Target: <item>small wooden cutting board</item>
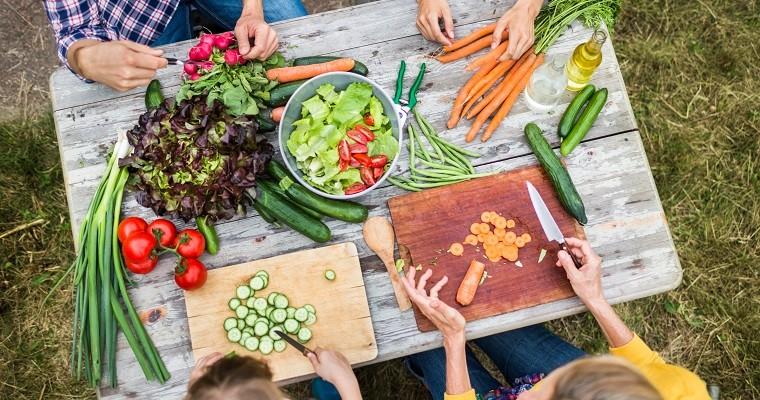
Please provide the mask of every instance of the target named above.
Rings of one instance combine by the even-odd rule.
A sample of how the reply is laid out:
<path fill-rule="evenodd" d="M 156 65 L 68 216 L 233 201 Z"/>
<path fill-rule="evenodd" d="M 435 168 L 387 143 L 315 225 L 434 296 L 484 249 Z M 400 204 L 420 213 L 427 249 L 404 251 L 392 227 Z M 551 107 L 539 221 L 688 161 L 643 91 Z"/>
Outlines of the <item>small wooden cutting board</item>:
<path fill-rule="evenodd" d="M 257 297 L 275 291 L 285 294 L 294 306 L 312 305 L 316 308 L 317 322 L 309 327 L 313 333 L 313 339 L 306 344 L 310 348 L 322 347 L 340 351 L 353 364 L 371 360 L 377 357 L 377 348 L 356 246 L 349 242 L 274 257 L 216 269 L 209 271 L 207 283 L 197 291 L 184 292 L 193 354 L 196 360 L 212 352 L 226 353 L 233 351 L 241 355 L 251 355 L 266 360 L 273 372 L 273 380 L 278 381 L 303 376 L 314 372 L 309 360 L 289 345 L 283 353 L 274 352 L 264 357 L 260 352 L 250 352 L 241 345 L 227 341 L 223 320 L 235 314 L 228 307 L 228 301 L 234 296 L 237 285 L 246 284 L 258 270 L 266 270 L 270 277 L 268 288 L 256 292 Z M 326 269 L 335 270 L 337 278 L 333 281 L 329 281 L 323 277 Z"/>
<path fill-rule="evenodd" d="M 525 182 L 530 181 L 538 190 L 565 236 L 585 237 L 583 230 L 563 209 L 547 176 L 540 166 L 531 166 L 496 175 L 391 198 L 388 202 L 400 253 L 407 265 L 423 267 L 419 274 L 430 268 L 434 273 L 427 286 L 429 287 L 447 274 L 449 282 L 439 294 L 439 298 L 460 311 L 468 321 L 474 320 L 575 296 L 562 268 L 556 267 L 558 243 L 547 241 L 530 201 Z M 517 223 L 512 230 L 518 235 L 527 232 L 532 236 L 532 241 L 518 251 L 522 267 L 505 260 L 495 263 L 487 259 L 481 243 L 476 247 L 465 243 L 463 256 L 454 256 L 447 252 L 452 243 L 464 241 L 473 222 L 479 222 L 483 211 L 493 211 Z M 470 263 L 474 258 L 484 263 L 489 276 L 478 289 L 472 304 L 462 308 L 455 300 L 457 289 Z M 415 308 L 416 323 L 421 331 L 435 330 L 433 324 Z M 538 260 L 542 248 L 548 252 L 540 264 Z"/>

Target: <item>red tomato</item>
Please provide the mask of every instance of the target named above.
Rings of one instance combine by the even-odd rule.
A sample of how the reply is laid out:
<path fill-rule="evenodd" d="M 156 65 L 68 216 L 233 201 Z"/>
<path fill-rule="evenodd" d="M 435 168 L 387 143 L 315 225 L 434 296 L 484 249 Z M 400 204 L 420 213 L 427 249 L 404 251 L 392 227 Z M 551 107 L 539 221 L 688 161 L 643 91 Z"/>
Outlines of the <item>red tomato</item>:
<path fill-rule="evenodd" d="M 138 217 L 127 217 L 120 222 L 118 226 L 117 232 L 118 240 L 123 243 L 132 233 L 137 232 L 142 232 L 146 231 L 148 224 L 142 218 Z"/>
<path fill-rule="evenodd" d="M 344 190 L 344 194 L 347 195 L 358 193 L 363 191 L 367 189 L 367 186 L 361 183 L 358 183 L 358 182 L 353 184 Z"/>
<path fill-rule="evenodd" d="M 339 167 L 340 171 L 344 171 L 348 168 L 349 164 L 347 161 L 341 159 L 340 161 L 339 159 Z"/>
<path fill-rule="evenodd" d="M 350 150 L 351 154 L 362 153 L 366 154 L 368 151 L 368 147 L 364 144 L 359 143 L 355 143 L 355 144 L 350 145 Z"/>
<path fill-rule="evenodd" d="M 338 146 L 338 150 L 339 158 L 347 161 L 351 158 L 349 146 L 348 142 L 344 139 L 339 142 Z"/>
<path fill-rule="evenodd" d="M 352 167 L 357 168 L 361 167 L 361 164 L 356 160 L 352 157 L 350 161 L 349 162 L 349 166 Z"/>
<path fill-rule="evenodd" d="M 371 130 L 366 127 L 362 125 L 357 125 L 353 128 L 356 130 L 366 137 L 368 142 L 369 141 L 373 141 L 375 139 L 375 135 L 374 134 Z"/>
<path fill-rule="evenodd" d="M 161 246 L 168 247 L 172 245 L 175 239 L 176 235 L 176 228 L 174 224 L 170 221 L 162 218 L 158 218 L 151 222 L 148 227 L 147 231 L 155 236 L 159 242 Z"/>
<path fill-rule="evenodd" d="M 181 256 L 192 259 L 200 257 L 205 250 L 205 240 L 202 234 L 198 230 L 192 229 L 184 229 L 177 234 L 177 251 Z"/>
<path fill-rule="evenodd" d="M 136 232 L 128 236 L 126 240 L 122 244 L 122 253 L 127 260 L 134 261 L 144 261 L 148 259 L 157 245 L 157 240 L 153 235 L 144 231 L 142 232 Z"/>
<path fill-rule="evenodd" d="M 375 168 L 380 168 L 384 167 L 387 163 L 388 160 L 386 155 L 382 155 L 371 156 L 371 166 Z"/>
<path fill-rule="evenodd" d="M 365 124 L 369 126 L 374 126 L 375 122 L 374 123 L 374 119 L 371 114 L 367 113 L 369 114 L 365 114 L 363 119 Z"/>
<path fill-rule="evenodd" d="M 366 154 L 353 154 L 353 158 L 361 164 L 367 166 L 371 165 L 371 161 L 370 157 Z"/>
<path fill-rule="evenodd" d="M 146 274 L 150 272 L 154 269 L 157 264 L 158 260 L 158 255 L 152 254 L 147 259 L 140 261 L 132 261 L 128 259 L 125 260 L 125 264 L 127 268 L 133 273 L 138 274 Z"/>
<path fill-rule="evenodd" d="M 356 130 L 351 130 L 346 133 L 346 135 L 354 141 L 359 144 L 366 145 L 367 141 L 368 143 L 367 137 L 363 134 Z"/>
<path fill-rule="evenodd" d="M 373 175 L 376 182 L 384 173 L 384 168 L 380 167 L 375 167 L 377 168 L 373 168 Z"/>
<path fill-rule="evenodd" d="M 175 283 L 181 288 L 185 290 L 192 290 L 200 288 L 205 284 L 207 277 L 207 271 L 204 265 L 199 261 L 193 258 L 181 258 L 175 270 Z"/>
<path fill-rule="evenodd" d="M 371 168 L 367 166 L 362 166 L 360 170 L 360 175 L 362 180 L 367 186 L 371 186 L 375 184 L 374 174 L 372 168 Z"/>

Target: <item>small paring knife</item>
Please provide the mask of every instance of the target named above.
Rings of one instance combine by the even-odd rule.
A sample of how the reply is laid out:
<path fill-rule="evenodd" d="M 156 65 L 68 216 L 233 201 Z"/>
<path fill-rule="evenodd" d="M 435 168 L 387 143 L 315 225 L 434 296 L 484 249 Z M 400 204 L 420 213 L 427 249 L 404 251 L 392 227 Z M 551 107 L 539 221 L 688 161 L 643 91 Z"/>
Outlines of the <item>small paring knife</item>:
<path fill-rule="evenodd" d="M 526 181 L 526 185 L 528 190 L 531 202 L 547 239 L 549 241 L 555 241 L 559 243 L 562 250 L 566 251 L 571 257 L 576 268 L 580 268 L 582 265 L 575 255 L 568 248 L 565 242 L 564 236 L 539 193 L 535 187 L 530 182 Z"/>
<path fill-rule="evenodd" d="M 302 344 L 285 333 L 278 330 L 275 331 L 275 333 L 279 338 L 284 340 L 302 353 L 305 357 L 309 354 L 316 354 L 312 350 L 306 347 Z"/>
<path fill-rule="evenodd" d="M 178 65 L 182 66 L 184 65 L 184 61 L 176 59 L 177 58 L 166 57 L 166 58 L 168 65 Z"/>

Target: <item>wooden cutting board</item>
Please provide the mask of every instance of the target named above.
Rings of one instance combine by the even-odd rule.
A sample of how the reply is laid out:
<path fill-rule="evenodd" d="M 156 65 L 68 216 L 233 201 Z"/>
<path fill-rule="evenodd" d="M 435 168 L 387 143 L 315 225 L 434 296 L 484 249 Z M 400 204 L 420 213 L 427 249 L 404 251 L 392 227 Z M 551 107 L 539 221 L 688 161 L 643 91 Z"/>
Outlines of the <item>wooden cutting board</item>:
<path fill-rule="evenodd" d="M 374 359 L 377 355 L 377 348 L 356 247 L 353 243 L 348 242 L 315 249 L 302 251 L 217 269 L 209 271 L 206 285 L 195 291 L 185 292 L 185 298 L 193 353 L 196 360 L 212 352 L 227 353 L 234 350 L 237 354 L 255 356 L 266 360 L 272 370 L 275 381 L 302 376 L 314 372 L 310 362 L 289 344 L 283 353 L 273 352 L 265 357 L 259 352 L 250 352 L 241 345 L 227 341 L 223 320 L 235 315 L 228 307 L 228 301 L 235 296 L 236 286 L 247 283 L 258 270 L 265 270 L 270 274 L 269 286 L 256 294 L 265 295 L 274 290 L 286 295 L 294 307 L 312 303 L 316 309 L 317 322 L 309 327 L 313 333 L 313 339 L 306 344 L 310 348 L 322 347 L 338 350 L 353 364 Z M 337 277 L 333 282 L 324 279 L 324 271 L 329 268 L 336 272 Z"/>
<path fill-rule="evenodd" d="M 555 265 L 559 245 L 555 242 L 548 243 L 530 201 L 525 182 L 530 181 L 538 190 L 565 236 L 585 237 L 583 230 L 562 207 L 548 177 L 540 166 L 531 166 L 496 175 L 391 198 L 388 202 L 400 253 L 408 265 L 422 265 L 420 273 L 429 268 L 434 271 L 428 287 L 447 274 L 449 282 L 439 295 L 442 300 L 456 308 L 470 321 L 574 296 L 563 270 Z M 527 231 L 532 237 L 532 241 L 518 251 L 522 267 L 505 260 L 495 263 L 487 260 L 481 242 L 477 247 L 464 243 L 464 255 L 456 257 L 446 251 L 453 242 L 463 242 L 473 222 L 479 222 L 482 211 L 494 211 L 508 219 L 514 219 L 517 225 L 512 229 L 518 236 Z M 478 289 L 472 304 L 463 308 L 455 300 L 457 289 L 470 263 L 474 258 L 484 263 L 489 276 Z M 416 323 L 421 331 L 435 330 L 434 326 L 415 308 Z M 541 264 L 538 260 L 541 248 L 548 250 Z"/>

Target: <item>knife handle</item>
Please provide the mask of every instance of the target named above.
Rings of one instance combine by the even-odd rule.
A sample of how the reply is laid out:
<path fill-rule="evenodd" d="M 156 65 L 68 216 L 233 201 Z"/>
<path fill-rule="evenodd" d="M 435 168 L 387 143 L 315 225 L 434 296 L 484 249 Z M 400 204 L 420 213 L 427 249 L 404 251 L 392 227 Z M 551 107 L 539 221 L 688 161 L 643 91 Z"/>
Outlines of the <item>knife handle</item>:
<path fill-rule="evenodd" d="M 576 268 L 581 268 L 583 264 L 582 264 L 574 254 L 567 246 L 564 242 L 563 244 L 562 242 L 561 249 L 567 252 L 570 256 Z"/>

